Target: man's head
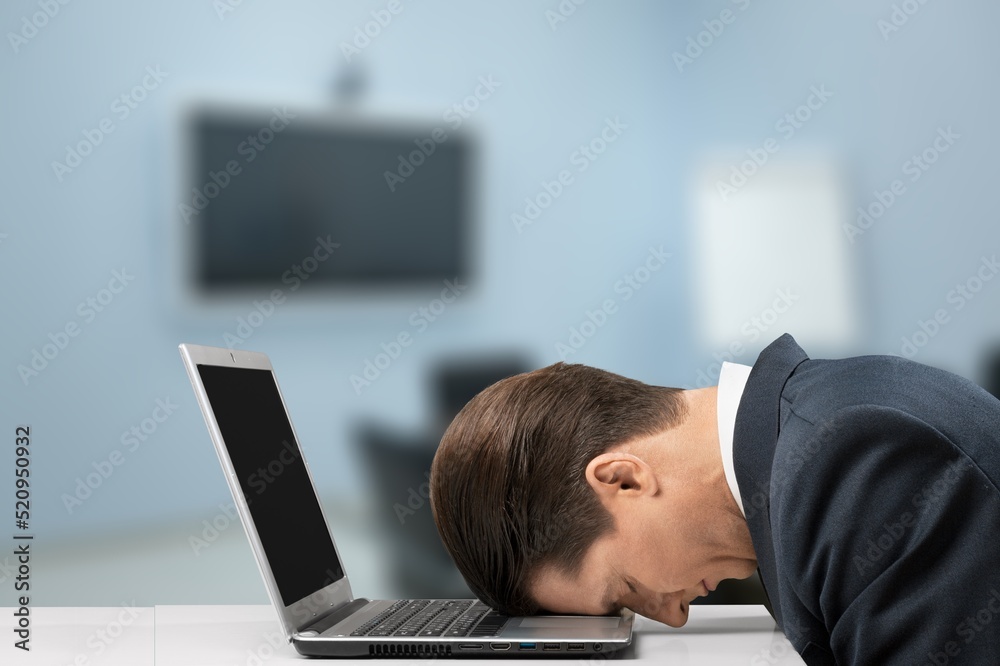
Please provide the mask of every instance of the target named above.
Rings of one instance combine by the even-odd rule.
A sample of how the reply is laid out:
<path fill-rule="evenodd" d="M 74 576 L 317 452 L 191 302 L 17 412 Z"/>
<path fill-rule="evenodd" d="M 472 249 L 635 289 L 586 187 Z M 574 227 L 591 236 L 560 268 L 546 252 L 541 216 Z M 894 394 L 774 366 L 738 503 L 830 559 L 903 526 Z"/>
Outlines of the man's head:
<path fill-rule="evenodd" d="M 441 538 L 473 592 L 486 603 L 515 615 L 543 611 L 600 614 L 624 605 L 672 624 L 683 624 L 690 599 L 707 593 L 700 581 L 716 567 L 708 583 L 713 588 L 722 577 L 744 577 L 752 573 L 714 562 L 719 530 L 701 525 L 700 504 L 718 508 L 717 498 L 698 491 L 703 483 L 724 483 L 715 427 L 707 434 L 684 426 L 708 423 L 703 402 L 690 400 L 691 391 L 649 385 L 588 366 L 560 363 L 500 381 L 477 395 L 456 417 L 442 439 L 431 472 L 431 502 Z M 705 447 L 672 451 L 677 433 L 715 439 L 715 458 L 708 463 L 700 453 Z M 702 474 L 686 488 L 684 473 Z"/>

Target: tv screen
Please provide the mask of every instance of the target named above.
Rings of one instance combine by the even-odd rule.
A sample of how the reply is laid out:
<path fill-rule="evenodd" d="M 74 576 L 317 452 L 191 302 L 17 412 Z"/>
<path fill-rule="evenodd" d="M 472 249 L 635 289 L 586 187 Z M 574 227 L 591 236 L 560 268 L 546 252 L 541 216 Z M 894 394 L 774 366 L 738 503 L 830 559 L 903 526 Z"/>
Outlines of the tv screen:
<path fill-rule="evenodd" d="M 295 279 L 304 287 L 436 284 L 445 279 L 468 278 L 466 248 L 469 209 L 470 151 L 468 138 L 431 126 L 417 129 L 400 125 L 348 124 L 296 117 L 277 107 L 272 113 L 255 116 L 206 112 L 192 118 L 193 168 L 181 215 L 191 227 L 193 283 L 204 294 L 281 285 Z"/>

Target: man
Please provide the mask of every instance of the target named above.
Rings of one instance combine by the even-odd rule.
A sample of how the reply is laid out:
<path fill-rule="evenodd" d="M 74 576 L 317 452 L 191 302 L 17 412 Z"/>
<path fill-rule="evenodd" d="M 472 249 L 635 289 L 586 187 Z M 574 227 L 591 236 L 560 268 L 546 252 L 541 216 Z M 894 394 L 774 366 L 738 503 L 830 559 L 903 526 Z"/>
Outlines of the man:
<path fill-rule="evenodd" d="M 725 363 L 718 386 L 690 391 L 652 386 L 597 369 L 561 363 L 500 381 L 479 394 L 458 414 L 443 437 L 431 471 L 431 501 L 441 538 L 473 592 L 491 606 L 512 614 L 547 612 L 603 614 L 625 607 L 675 627 L 686 623 L 689 603 L 727 578 L 746 578 L 759 569 L 776 622 L 808 664 L 1000 664 L 1000 402 L 973 383 L 943 371 L 892 356 L 867 356 L 838 360 L 811 360 L 787 333 L 763 350 L 753 367 Z"/>

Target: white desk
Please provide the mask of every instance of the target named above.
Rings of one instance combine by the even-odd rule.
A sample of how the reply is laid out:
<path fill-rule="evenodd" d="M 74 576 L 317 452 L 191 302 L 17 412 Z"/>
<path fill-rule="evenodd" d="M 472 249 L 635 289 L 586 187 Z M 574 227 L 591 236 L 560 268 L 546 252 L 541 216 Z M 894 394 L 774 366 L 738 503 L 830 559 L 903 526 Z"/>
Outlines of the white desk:
<path fill-rule="evenodd" d="M 13 647 L 15 642 L 13 607 L 0 608 L 0 636 L 4 637 L 0 649 L 0 664 L 22 666 L 152 666 L 154 662 L 154 609 L 149 607 L 52 607 L 30 608 L 30 652 Z"/>
<path fill-rule="evenodd" d="M 121 608 L 33 608 L 31 654 L 13 648 L 10 636 L 0 649 L 0 663 L 53 666 L 118 666 L 265 666 L 307 663 L 280 636 L 276 615 L 270 606 L 160 606 L 137 609 L 131 614 Z M 804 664 L 762 606 L 691 606 L 689 624 L 678 630 L 644 618 L 638 618 L 632 646 L 623 656 L 623 662 L 708 666 L 738 664 L 765 666 Z M 534 660 L 530 662 L 598 666 L 601 657 L 584 657 L 575 659 Z M 478 659 L 478 664 L 525 664 L 522 659 Z M 13 609 L 6 608 L 2 612 L 9 635 Z M 330 663 L 380 663 L 387 660 L 335 660 Z M 388 660 L 416 666 L 429 660 Z"/>

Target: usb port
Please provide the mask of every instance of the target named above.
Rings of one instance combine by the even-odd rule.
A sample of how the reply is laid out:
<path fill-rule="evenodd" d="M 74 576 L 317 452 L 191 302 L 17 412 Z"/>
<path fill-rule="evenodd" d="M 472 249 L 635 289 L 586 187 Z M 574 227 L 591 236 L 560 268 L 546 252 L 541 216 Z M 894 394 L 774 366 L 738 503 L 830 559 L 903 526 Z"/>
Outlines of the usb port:
<path fill-rule="evenodd" d="M 543 651 L 559 650 L 560 646 L 559 643 L 543 643 Z"/>
<path fill-rule="evenodd" d="M 527 643 L 521 642 L 523 643 L 519 643 L 519 650 L 525 651 L 529 651 L 536 650 L 536 643 Z"/>
<path fill-rule="evenodd" d="M 582 643 L 568 643 L 568 651 L 581 651 L 585 649 L 584 644 Z"/>
<path fill-rule="evenodd" d="M 508 641 L 503 643 L 490 643 L 491 649 L 495 651 L 505 651 L 510 649 L 511 645 Z"/>

